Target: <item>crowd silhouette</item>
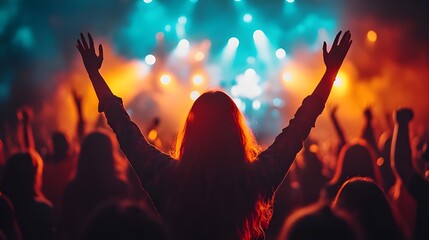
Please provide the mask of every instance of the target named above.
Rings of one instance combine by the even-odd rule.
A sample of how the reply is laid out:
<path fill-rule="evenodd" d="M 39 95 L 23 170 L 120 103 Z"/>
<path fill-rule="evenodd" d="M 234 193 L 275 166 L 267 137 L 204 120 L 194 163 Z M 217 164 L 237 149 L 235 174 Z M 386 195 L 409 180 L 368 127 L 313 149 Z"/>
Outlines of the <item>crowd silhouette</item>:
<path fill-rule="evenodd" d="M 50 141 L 44 145 L 36 143 L 32 128 L 32 119 L 36 117 L 28 106 L 18 110 L 16 118 L 16 134 L 5 128 L 0 143 L 0 239 L 57 239 L 61 240 L 122 239 L 293 239 L 407 240 L 429 239 L 429 173 L 428 142 L 422 137 L 417 145 L 411 140 L 413 112 L 412 108 L 400 108 L 393 112 L 393 127 L 378 137 L 372 125 L 374 116 L 371 106 L 363 110 L 364 122 L 361 134 L 348 141 L 341 126 L 336 105 L 328 112 L 338 138 L 331 139 L 336 145 L 329 157 L 318 151 L 318 142 L 307 137 L 324 109 L 336 76 L 352 44 L 350 31 L 340 32 L 336 36 L 329 51 L 325 41 L 322 50 L 326 70 L 314 90 L 305 98 L 289 123 L 266 149 L 261 149 L 246 121 L 245 117 L 228 94 L 218 89 L 208 90 L 196 99 L 188 114 L 182 131 L 178 133 L 175 146 L 170 153 L 161 151 L 162 142 L 150 133 L 159 127 L 161 119 L 156 117 L 146 131 L 141 131 L 128 115 L 121 98 L 115 96 L 99 71 L 103 62 L 103 46 L 99 45 L 97 54 L 92 36 L 81 34 L 77 42 L 77 47 L 99 102 L 98 111 L 104 115 L 110 128 L 90 127 L 85 121 L 82 109 L 83 97 L 71 91 L 78 116 L 74 137 L 70 138 L 63 132 L 52 132 Z"/>

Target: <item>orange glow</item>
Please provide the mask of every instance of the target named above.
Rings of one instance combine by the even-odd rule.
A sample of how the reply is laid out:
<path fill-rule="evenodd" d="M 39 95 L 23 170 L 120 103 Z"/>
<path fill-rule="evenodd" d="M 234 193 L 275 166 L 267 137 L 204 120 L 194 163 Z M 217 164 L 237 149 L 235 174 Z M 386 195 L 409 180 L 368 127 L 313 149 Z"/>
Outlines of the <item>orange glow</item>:
<path fill-rule="evenodd" d="M 348 78 L 348 76 L 344 73 L 346 72 L 340 71 L 335 79 L 333 86 L 334 86 L 334 90 L 336 93 L 343 94 L 347 92 Z"/>
<path fill-rule="evenodd" d="M 377 41 L 377 35 L 375 31 L 371 30 L 369 32 L 368 30 L 367 37 L 368 41 L 373 43 Z"/>
<path fill-rule="evenodd" d="M 384 159 L 381 157 L 379 157 L 376 162 L 377 164 L 377 166 L 381 167 L 384 163 Z"/>
<path fill-rule="evenodd" d="M 197 51 L 194 56 L 194 60 L 198 62 L 203 61 L 205 58 L 205 54 L 201 51 Z"/>
<path fill-rule="evenodd" d="M 148 134 L 148 139 L 151 141 L 153 141 L 157 138 L 158 134 L 156 130 L 155 129 L 151 129 Z"/>

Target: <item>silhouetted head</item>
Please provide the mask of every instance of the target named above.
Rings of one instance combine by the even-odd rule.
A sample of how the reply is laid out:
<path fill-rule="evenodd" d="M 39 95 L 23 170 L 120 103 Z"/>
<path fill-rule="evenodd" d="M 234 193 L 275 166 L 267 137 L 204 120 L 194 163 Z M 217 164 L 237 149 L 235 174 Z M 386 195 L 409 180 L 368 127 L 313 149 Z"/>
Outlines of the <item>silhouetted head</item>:
<path fill-rule="evenodd" d="M 152 239 L 158 239 L 162 240 L 169 239 L 166 228 L 159 216 L 154 213 L 143 204 L 129 201 L 121 201 L 106 204 L 97 209 L 88 223 L 85 228 L 82 239 L 85 240 L 92 240 L 125 239 L 129 240 Z"/>
<path fill-rule="evenodd" d="M 117 176 L 116 169 L 116 165 L 117 163 L 114 152 L 113 142 L 110 134 L 104 131 L 98 130 L 87 135 L 84 139 L 82 143 L 78 160 L 77 168 L 76 179 L 91 179 L 95 180 L 99 179 L 112 178 Z"/>
<path fill-rule="evenodd" d="M 382 185 L 381 178 L 379 171 L 375 163 L 375 154 L 372 150 L 370 146 L 363 140 L 359 139 L 354 143 L 345 145 L 341 151 L 339 157 L 335 174 L 332 180 L 331 179 L 331 184 L 341 184 L 345 182 L 349 178 L 358 176 L 369 177 L 375 180 L 378 184 Z"/>
<path fill-rule="evenodd" d="M 63 160 L 67 157 L 69 150 L 70 146 L 69 141 L 64 133 L 62 132 L 56 131 L 58 132 L 54 132 L 51 136 L 52 144 L 52 154 L 53 156 L 52 161 L 57 162 L 59 162 Z"/>
<path fill-rule="evenodd" d="M 286 221 L 281 232 L 279 239 L 284 240 L 308 240 L 319 239 L 342 240 L 350 240 L 361 239 L 359 229 L 353 219 L 347 213 L 332 209 L 328 205 L 322 204 L 316 204 L 303 208 L 293 213 Z"/>
<path fill-rule="evenodd" d="M 176 157 L 180 160 L 182 164 L 194 169 L 213 168 L 217 169 L 222 168 L 235 168 L 240 167 L 246 162 L 251 161 L 257 156 L 258 148 L 253 135 L 247 125 L 244 117 L 234 102 L 228 95 L 221 91 L 210 91 L 201 95 L 194 103 L 187 118 L 182 135 L 178 139 L 176 151 Z"/>
<path fill-rule="evenodd" d="M 35 197 L 43 197 L 41 190 L 43 165 L 43 161 L 38 153 L 31 150 L 17 153 L 10 156 L 5 165 L 2 177 L 0 190 L 14 202 L 17 200 L 27 200 L 32 199 Z"/>
<path fill-rule="evenodd" d="M 369 178 L 356 177 L 350 179 L 343 184 L 336 197 L 333 203 L 334 207 L 345 210 L 354 215 L 364 229 L 367 239 L 402 239 L 402 235 L 394 218 L 391 207 L 383 191 L 373 180 Z"/>

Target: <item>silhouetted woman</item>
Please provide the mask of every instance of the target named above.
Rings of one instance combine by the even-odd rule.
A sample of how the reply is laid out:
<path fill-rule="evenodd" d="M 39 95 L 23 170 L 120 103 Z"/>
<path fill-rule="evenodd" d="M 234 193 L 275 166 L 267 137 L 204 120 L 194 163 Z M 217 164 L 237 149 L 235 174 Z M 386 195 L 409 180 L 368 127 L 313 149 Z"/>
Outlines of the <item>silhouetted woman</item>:
<path fill-rule="evenodd" d="M 61 237 L 71 237 L 73 240 L 80 232 L 93 210 L 106 201 L 114 199 L 118 199 L 127 197 L 129 191 L 127 183 L 119 177 L 117 166 L 119 161 L 115 156 L 111 138 L 108 134 L 100 131 L 96 131 L 84 138 L 78 160 L 76 176 L 69 184 L 64 193 L 61 228 Z"/>
<path fill-rule="evenodd" d="M 53 210 L 51 204 L 43 195 L 41 191 L 43 164 L 41 157 L 33 150 L 22 152 L 14 154 L 7 160 L 1 181 L 0 191 L 8 197 L 11 201 L 15 210 L 17 221 L 22 233 L 23 239 L 53 239 Z"/>
<path fill-rule="evenodd" d="M 366 238 L 369 240 L 389 239 L 390 240 L 403 240 L 404 236 L 395 219 L 394 213 L 384 193 L 378 185 L 371 178 L 354 177 L 344 183 L 338 193 L 333 204 L 337 208 L 342 209 L 347 211 L 353 215 L 361 226 L 365 233 Z"/>
<path fill-rule="evenodd" d="M 356 222 L 354 218 L 348 213 L 335 208 L 333 209 L 328 205 L 324 203 L 317 203 L 300 209 L 296 211 L 287 218 L 285 222 L 282 230 L 278 239 L 281 240 L 312 240 L 316 239 L 325 240 L 359 240 L 364 239 L 362 233 L 360 226 Z"/>
<path fill-rule="evenodd" d="M 326 42 L 323 47 L 323 55 L 327 70 L 312 95 L 306 98 L 290 123 L 277 137 L 273 144 L 260 154 L 254 137 L 246 124 L 244 117 L 230 97 L 222 91 L 212 91 L 202 94 L 194 103 L 189 113 L 183 131 L 178 138 L 175 156 L 171 156 L 163 153 L 148 143 L 137 126 L 131 120 L 124 108 L 121 99 L 114 96 L 98 70 L 102 66 L 103 54 L 101 43 L 99 47 L 100 56 L 96 55 L 92 38 L 88 33 L 89 45 L 82 33 L 77 45 L 99 101 L 99 111 L 105 112 L 109 124 L 116 134 L 122 149 L 139 177 L 143 187 L 147 190 L 159 212 L 171 229 L 174 237 L 178 239 L 250 239 L 261 236 L 271 217 L 272 211 L 271 205 L 274 193 L 284 177 L 298 152 L 302 147 L 302 142 L 308 135 L 318 115 L 322 112 L 336 75 L 351 45 L 351 35 L 347 31 L 340 40 L 341 31 L 336 37 L 331 52 L 327 51 Z"/>
<path fill-rule="evenodd" d="M 365 140 L 359 139 L 354 143 L 346 144 L 341 151 L 339 156 L 336 169 L 333 177 L 327 185 L 325 189 L 325 196 L 330 199 L 334 198 L 341 186 L 346 180 L 352 177 L 368 177 L 374 180 L 382 187 L 382 182 L 380 172 L 375 163 L 376 159 L 375 155 L 372 149 Z"/>

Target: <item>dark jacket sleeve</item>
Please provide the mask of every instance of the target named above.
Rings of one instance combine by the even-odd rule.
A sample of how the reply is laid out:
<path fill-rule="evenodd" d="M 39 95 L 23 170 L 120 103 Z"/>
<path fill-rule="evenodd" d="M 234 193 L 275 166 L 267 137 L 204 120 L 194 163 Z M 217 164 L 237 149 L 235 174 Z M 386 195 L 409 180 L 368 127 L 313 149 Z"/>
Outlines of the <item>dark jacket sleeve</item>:
<path fill-rule="evenodd" d="M 428 239 L 429 233 L 429 183 L 427 181 L 417 174 L 415 174 L 411 180 L 406 186 L 407 189 L 412 196 L 415 200 L 417 205 L 416 216 L 416 221 L 414 229 L 414 234 L 413 239 L 419 240 L 422 239 Z"/>
<path fill-rule="evenodd" d="M 297 111 L 293 119 L 289 121 L 289 126 L 283 129 L 281 133 L 276 138 L 273 144 L 270 145 L 266 150 L 259 154 L 257 161 L 253 162 L 251 165 L 251 173 L 254 180 L 266 197 L 271 197 L 282 181 L 288 171 L 296 156 L 303 146 L 303 142 L 307 137 L 317 118 L 324 109 L 324 102 L 316 96 L 311 95 L 305 98 L 301 106 Z"/>
<path fill-rule="evenodd" d="M 143 187 L 149 194 L 156 205 L 161 193 L 159 192 L 166 186 L 164 186 L 166 179 L 171 171 L 177 165 L 177 161 L 170 156 L 162 152 L 152 145 L 148 143 L 138 127 L 130 118 L 123 106 L 122 99 L 115 97 L 99 104 L 99 111 L 105 113 L 108 123 L 115 133 L 120 145 L 121 149 L 126 156 L 137 175 Z"/>

